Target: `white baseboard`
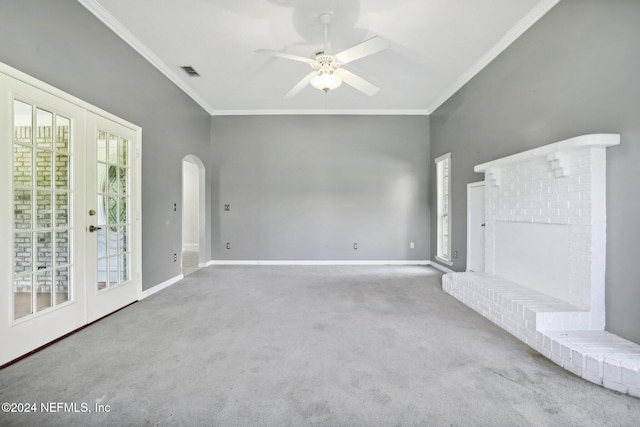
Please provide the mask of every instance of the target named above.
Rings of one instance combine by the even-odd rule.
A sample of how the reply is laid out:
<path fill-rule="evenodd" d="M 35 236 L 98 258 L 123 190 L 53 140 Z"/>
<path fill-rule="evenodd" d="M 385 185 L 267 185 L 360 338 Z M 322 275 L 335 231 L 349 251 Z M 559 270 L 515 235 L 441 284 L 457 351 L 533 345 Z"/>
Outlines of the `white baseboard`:
<path fill-rule="evenodd" d="M 429 265 L 445 273 L 454 273 L 454 270 L 452 270 L 447 267 L 442 265 L 437 262 L 432 261 L 428 261 L 428 265 Z"/>
<path fill-rule="evenodd" d="M 183 274 L 180 274 L 166 281 L 152 287 L 148 289 L 142 291 L 140 299 L 141 300 L 166 288 L 176 283 L 184 278 Z"/>
<path fill-rule="evenodd" d="M 221 265 L 301 265 L 299 266 L 308 265 L 418 265 L 422 266 L 426 265 L 430 265 L 431 262 L 426 260 L 340 260 L 211 260 L 206 263 L 206 266 Z"/>
<path fill-rule="evenodd" d="M 281 260 L 211 260 L 204 264 L 200 264 L 200 267 L 230 265 L 269 265 L 276 266 L 297 265 L 301 266 L 308 265 L 352 265 L 356 266 L 375 265 L 380 266 L 387 265 L 410 266 L 431 266 L 445 273 L 451 273 L 454 271 L 432 261 L 426 260 L 390 260 L 386 261 L 376 260 Z M 184 278 L 184 274 L 180 274 L 168 280 L 152 287 L 141 292 L 139 300 L 142 300 L 178 282 Z"/>

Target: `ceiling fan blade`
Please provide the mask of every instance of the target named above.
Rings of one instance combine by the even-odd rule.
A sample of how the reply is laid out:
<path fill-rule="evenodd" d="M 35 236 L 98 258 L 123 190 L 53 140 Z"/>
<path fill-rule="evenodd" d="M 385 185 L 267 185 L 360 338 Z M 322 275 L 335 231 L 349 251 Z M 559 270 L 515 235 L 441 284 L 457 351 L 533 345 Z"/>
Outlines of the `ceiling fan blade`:
<path fill-rule="evenodd" d="M 361 58 L 378 52 L 387 48 L 388 46 L 387 42 L 382 38 L 377 35 L 355 46 L 337 54 L 335 56 L 343 65 Z"/>
<path fill-rule="evenodd" d="M 307 63 L 311 64 L 315 60 L 303 57 L 282 52 L 272 50 L 268 49 L 259 49 L 254 52 L 259 53 L 266 54 L 279 57 L 286 59 Z"/>
<path fill-rule="evenodd" d="M 316 71 L 312 71 L 301 80 L 292 88 L 284 95 L 284 98 L 290 98 L 294 96 L 298 93 L 305 87 L 307 86 L 307 85 L 313 76 L 314 77 L 318 73 Z"/>
<path fill-rule="evenodd" d="M 335 71 L 342 79 L 346 83 L 358 90 L 370 96 L 375 95 L 380 89 L 366 80 L 347 70 L 342 68 L 340 68 Z"/>

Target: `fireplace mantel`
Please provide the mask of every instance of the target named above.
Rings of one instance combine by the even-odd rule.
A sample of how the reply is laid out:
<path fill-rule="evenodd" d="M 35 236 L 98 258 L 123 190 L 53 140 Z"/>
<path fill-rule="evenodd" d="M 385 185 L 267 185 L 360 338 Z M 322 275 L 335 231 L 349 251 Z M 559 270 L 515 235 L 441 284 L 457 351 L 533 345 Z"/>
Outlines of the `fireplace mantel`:
<path fill-rule="evenodd" d="M 557 142 L 522 152 L 478 165 L 474 167 L 474 172 L 481 173 L 495 169 L 499 169 L 507 166 L 511 166 L 537 158 L 541 158 L 545 157 L 551 162 L 556 161 L 561 162 L 562 154 L 578 148 L 595 147 L 608 147 L 620 144 L 620 134 L 588 134 Z"/>

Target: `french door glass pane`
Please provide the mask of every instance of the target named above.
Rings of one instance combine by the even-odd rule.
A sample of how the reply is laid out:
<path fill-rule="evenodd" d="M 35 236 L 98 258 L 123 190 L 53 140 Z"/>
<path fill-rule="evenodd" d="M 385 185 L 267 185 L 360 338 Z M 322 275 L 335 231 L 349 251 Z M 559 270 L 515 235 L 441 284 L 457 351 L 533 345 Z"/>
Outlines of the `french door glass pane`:
<path fill-rule="evenodd" d="M 14 227 L 17 229 L 32 229 L 32 217 L 33 213 L 32 204 L 32 190 L 20 190 L 16 189 L 14 192 Z"/>
<path fill-rule="evenodd" d="M 15 100 L 14 103 L 14 141 L 28 144 L 32 144 L 33 109 L 33 107 L 29 104 Z"/>
<path fill-rule="evenodd" d="M 63 192 L 55 192 L 55 204 L 56 220 L 55 227 L 64 227 L 69 225 L 69 216 L 70 208 L 69 193 Z"/>
<path fill-rule="evenodd" d="M 13 235 L 14 251 L 14 319 L 19 319 L 34 313 L 53 307 L 69 300 L 72 296 L 71 267 L 73 263 L 71 249 L 71 232 L 72 226 L 70 214 L 72 193 L 71 180 L 72 167 L 71 130 L 72 121 L 68 118 L 19 100 L 14 100 L 13 140 L 14 154 L 13 159 L 14 231 Z"/>
<path fill-rule="evenodd" d="M 19 232 L 14 234 L 14 273 L 18 274 L 33 271 L 33 261 L 32 250 L 33 244 L 31 232 Z"/>
<path fill-rule="evenodd" d="M 56 303 L 59 304 L 70 300 L 70 288 L 71 290 L 70 281 L 70 275 L 69 268 L 61 268 L 56 270 Z"/>
<path fill-rule="evenodd" d="M 20 144 L 14 144 L 14 165 L 17 165 L 14 169 L 14 184 L 17 188 L 19 186 L 30 187 L 32 183 L 32 161 L 33 153 L 32 155 L 33 148 L 29 146 Z"/>
<path fill-rule="evenodd" d="M 32 313 L 32 275 L 26 275 L 28 276 L 16 277 L 14 280 L 14 319 L 19 319 Z"/>
<path fill-rule="evenodd" d="M 70 233 L 67 229 L 66 231 L 58 232 L 56 234 L 56 241 L 55 245 L 56 251 L 55 250 L 56 256 L 55 262 L 56 266 L 68 265 L 71 259 L 70 242 Z"/>
<path fill-rule="evenodd" d="M 97 220 L 102 229 L 98 231 L 98 289 L 104 289 L 122 282 L 129 280 L 129 271 L 128 230 L 129 210 L 128 195 L 129 169 L 127 168 L 129 144 L 127 140 L 121 138 L 117 135 L 104 131 L 98 131 L 97 146 L 97 201 L 98 211 Z"/>
<path fill-rule="evenodd" d="M 38 270 L 47 269 L 52 267 L 52 250 L 53 246 L 51 238 L 52 232 L 37 232 L 36 253 L 36 264 Z"/>
<path fill-rule="evenodd" d="M 52 148 L 52 137 L 53 113 L 37 108 L 36 113 L 37 144 L 41 147 Z"/>
<path fill-rule="evenodd" d="M 36 154 L 37 169 L 36 167 L 37 179 L 36 186 L 43 188 L 50 188 L 52 180 L 52 154 L 50 151 L 38 150 L 37 149 Z"/>
<path fill-rule="evenodd" d="M 98 131 L 97 145 L 96 150 L 97 148 L 97 162 L 106 162 L 107 158 L 107 132 Z"/>
<path fill-rule="evenodd" d="M 70 139 L 69 140 L 70 124 L 70 120 L 67 118 L 58 115 L 56 122 L 56 128 L 57 126 L 56 135 L 56 150 L 63 152 L 68 152 Z"/>
<path fill-rule="evenodd" d="M 61 190 L 67 190 L 69 187 L 69 179 L 70 175 L 69 171 L 70 161 L 70 157 L 65 154 L 57 153 L 55 160 L 55 185 L 56 189 Z"/>
<path fill-rule="evenodd" d="M 128 164 L 128 141 L 125 139 L 121 139 L 120 142 L 119 150 L 120 156 L 119 162 L 121 166 L 127 166 Z"/>
<path fill-rule="evenodd" d="M 37 205 L 37 228 L 51 228 L 52 224 L 52 193 L 48 191 L 37 191 L 37 199 L 36 197 Z"/>
<path fill-rule="evenodd" d="M 36 297 L 37 303 L 37 311 L 41 311 L 45 309 L 53 306 L 52 293 L 53 282 L 52 281 L 52 271 L 45 271 L 37 274 L 37 293 Z"/>

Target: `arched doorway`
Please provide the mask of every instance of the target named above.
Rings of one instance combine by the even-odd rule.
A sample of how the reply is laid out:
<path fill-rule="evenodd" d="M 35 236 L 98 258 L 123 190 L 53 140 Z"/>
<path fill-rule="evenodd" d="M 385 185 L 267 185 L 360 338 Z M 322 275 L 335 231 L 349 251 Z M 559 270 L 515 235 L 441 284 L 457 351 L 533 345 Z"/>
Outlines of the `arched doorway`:
<path fill-rule="evenodd" d="M 203 163 L 196 155 L 186 155 L 182 162 L 182 253 L 181 262 L 182 274 L 186 276 L 196 271 L 204 265 L 205 235 L 205 169 Z"/>

